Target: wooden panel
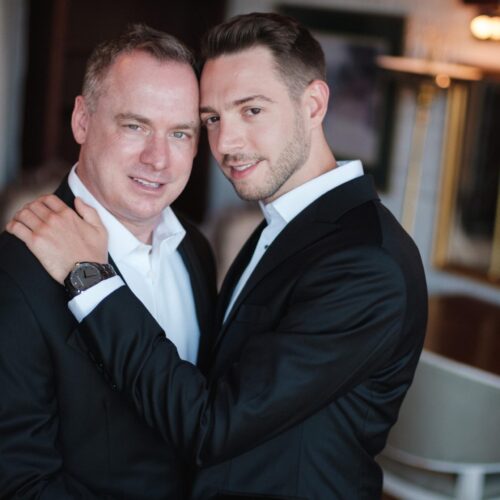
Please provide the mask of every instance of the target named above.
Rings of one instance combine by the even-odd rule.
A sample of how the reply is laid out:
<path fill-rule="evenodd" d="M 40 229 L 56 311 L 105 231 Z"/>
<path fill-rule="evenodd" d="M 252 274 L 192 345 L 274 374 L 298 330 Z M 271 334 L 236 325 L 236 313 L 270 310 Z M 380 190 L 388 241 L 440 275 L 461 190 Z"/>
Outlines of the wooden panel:
<path fill-rule="evenodd" d="M 427 332 L 424 347 L 430 351 L 483 370 L 500 375 L 500 307 L 471 297 L 457 295 L 455 296 L 432 296 L 429 301 L 429 318 Z"/>

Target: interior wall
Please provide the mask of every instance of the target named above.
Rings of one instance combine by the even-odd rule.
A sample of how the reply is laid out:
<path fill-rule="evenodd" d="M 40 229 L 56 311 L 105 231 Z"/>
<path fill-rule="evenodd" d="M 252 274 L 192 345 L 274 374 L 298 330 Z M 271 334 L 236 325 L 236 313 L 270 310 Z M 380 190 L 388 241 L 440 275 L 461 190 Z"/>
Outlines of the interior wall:
<path fill-rule="evenodd" d="M 405 55 L 416 57 L 435 57 L 438 59 L 500 68 L 500 43 L 484 42 L 474 40 L 469 31 L 469 23 L 476 12 L 475 6 L 466 6 L 459 0 L 418 0 L 333 0 L 288 0 L 281 2 L 269 0 L 229 0 L 227 11 L 228 16 L 255 11 L 271 11 L 283 4 L 401 15 L 407 17 L 407 32 L 405 42 Z M 430 294 L 466 294 L 500 304 L 500 289 L 473 280 L 437 270 L 432 264 L 433 243 L 440 191 L 442 146 L 446 104 L 446 94 L 440 91 L 435 98 L 432 106 L 422 163 L 422 179 L 418 198 L 415 224 L 412 234 L 420 250 L 425 265 Z M 407 176 L 407 172 L 416 108 L 416 94 L 410 89 L 401 89 L 398 98 L 390 170 L 391 174 L 389 190 L 381 195 L 382 200 L 397 218 L 401 220 Z M 212 196 L 212 212 L 220 213 L 241 205 L 229 184 L 213 163 L 211 174 Z"/>
<path fill-rule="evenodd" d="M 281 2 L 270 0 L 227 0 L 227 17 L 245 12 L 273 10 L 282 3 L 370 12 L 399 14 L 407 17 L 408 25 L 405 48 L 406 55 L 420 57 L 429 55 L 435 46 L 434 54 L 437 58 L 496 67 L 500 64 L 500 43 L 474 41 L 468 30 L 468 24 L 475 12 L 475 7 L 463 5 L 460 0 L 418 0 L 318 0 L 288 0 Z M 4 126 L 0 128 L 0 188 L 13 176 L 19 167 L 20 114 L 17 110 L 22 109 L 27 11 L 27 0 L 0 0 L 0 113 Z M 423 180 L 419 194 L 415 228 L 413 234 L 422 254 L 431 293 L 464 293 L 500 304 L 500 290 L 459 276 L 436 270 L 432 265 L 432 251 L 439 194 L 441 152 L 446 99 L 442 92 L 434 101 L 427 137 L 423 165 Z M 399 93 L 391 165 L 391 177 L 389 190 L 381 196 L 384 202 L 397 217 L 401 217 L 410 145 L 415 113 L 415 95 L 411 90 L 406 90 Z M 230 210 L 242 204 L 216 166 L 211 164 L 211 214 Z"/>
<path fill-rule="evenodd" d="M 9 180 L 13 178 L 19 167 L 20 157 L 19 153 L 21 116 L 18 110 L 22 108 L 23 82 L 25 67 L 26 0 L 0 0 L 0 115 L 2 122 L 0 129 L 0 189 Z"/>

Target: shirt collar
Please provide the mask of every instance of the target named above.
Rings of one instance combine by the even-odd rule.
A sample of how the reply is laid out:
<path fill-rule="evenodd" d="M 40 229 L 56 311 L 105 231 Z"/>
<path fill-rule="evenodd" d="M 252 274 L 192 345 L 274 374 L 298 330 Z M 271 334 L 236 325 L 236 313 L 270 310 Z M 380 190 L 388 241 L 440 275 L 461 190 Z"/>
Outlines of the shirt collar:
<path fill-rule="evenodd" d="M 119 261 L 124 257 L 141 248 L 152 248 L 153 252 L 157 248 L 165 248 L 168 253 L 174 252 L 177 248 L 186 234 L 185 230 L 172 210 L 169 206 L 164 209 L 162 213 L 160 222 L 153 232 L 153 241 L 152 245 L 146 245 L 138 239 L 120 222 L 107 209 L 102 206 L 86 187 L 77 175 L 76 170 L 77 165 L 74 165 L 70 172 L 68 179 L 68 184 L 74 195 L 79 197 L 85 202 L 96 209 L 108 233 L 108 244 L 109 252 L 115 261 Z"/>
<path fill-rule="evenodd" d="M 338 161 L 336 167 L 321 175 L 314 178 L 281 196 L 272 202 L 266 205 L 262 202 L 259 203 L 268 224 L 279 223 L 285 225 L 308 206 L 325 193 L 347 182 L 363 175 L 363 168 L 360 160 L 355 160 L 351 161 Z"/>

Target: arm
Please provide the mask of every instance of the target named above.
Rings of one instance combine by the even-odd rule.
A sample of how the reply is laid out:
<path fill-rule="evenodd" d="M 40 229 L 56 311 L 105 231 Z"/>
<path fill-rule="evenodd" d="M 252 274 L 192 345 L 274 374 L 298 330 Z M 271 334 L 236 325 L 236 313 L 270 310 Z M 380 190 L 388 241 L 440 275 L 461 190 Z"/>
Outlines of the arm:
<path fill-rule="evenodd" d="M 84 340 L 97 357 L 102 360 L 120 390 L 130 399 L 149 425 L 156 427 L 167 438 L 173 441 L 199 465 L 207 465 L 244 452 L 306 418 L 369 377 L 389 359 L 399 339 L 405 312 L 405 290 L 399 270 L 386 254 L 376 249 L 370 253 L 364 250 L 328 257 L 307 272 L 297 281 L 286 311 L 274 329 L 251 334 L 240 355 L 219 379 L 208 381 L 193 365 L 179 360 L 174 346 L 164 336 L 160 328 L 130 291 L 124 286 L 104 300 L 83 322 Z"/>
<path fill-rule="evenodd" d="M 399 268 L 385 252 L 376 247 L 366 247 L 326 256 L 296 280 L 293 292 L 288 296 L 278 319 L 274 318 L 272 330 L 254 329 L 238 356 L 219 378 L 208 381 L 196 367 L 179 359 L 175 348 L 165 337 L 159 326 L 127 287 L 120 288 L 105 299 L 83 322 L 84 340 L 97 359 L 102 361 L 118 387 L 133 403 L 141 415 L 199 465 L 209 464 L 243 452 L 274 436 L 311 415 L 368 378 L 389 359 L 400 339 L 406 311 L 406 288 Z M 62 282 L 63 270 L 79 259 L 77 254 L 51 242 L 58 241 L 49 227 L 71 229 L 72 224 L 83 225 L 78 251 L 85 251 L 85 235 L 90 235 L 91 247 L 95 246 L 97 219 L 87 225 L 85 214 L 74 222 L 75 214 L 66 207 L 56 208 L 53 200 L 45 200 L 44 207 L 33 206 L 20 212 L 7 227 L 24 241 L 55 279 Z M 59 212 L 51 214 L 52 224 L 40 223 L 40 215 L 44 220 L 48 202 Z M 52 272 L 46 261 L 58 264 Z M 227 335 L 239 335 L 234 327 Z"/>
<path fill-rule="evenodd" d="M 58 406 L 55 393 L 57 384 L 54 378 L 53 363 L 42 332 L 20 289 L 10 277 L 0 270 L 0 479 L 0 498 L 32 498 L 52 500 L 77 498 L 94 499 L 99 498 L 75 479 L 64 472 L 63 458 L 59 452 L 57 444 L 58 426 Z"/>

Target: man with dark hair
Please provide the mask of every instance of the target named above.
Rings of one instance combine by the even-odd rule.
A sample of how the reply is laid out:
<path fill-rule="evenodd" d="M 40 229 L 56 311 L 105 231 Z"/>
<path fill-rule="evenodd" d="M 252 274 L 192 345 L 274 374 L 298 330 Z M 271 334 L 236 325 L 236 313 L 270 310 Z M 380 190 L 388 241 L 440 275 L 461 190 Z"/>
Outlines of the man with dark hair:
<path fill-rule="evenodd" d="M 383 474 L 373 458 L 382 450 L 414 372 L 422 346 L 427 314 L 426 281 L 417 247 L 377 197 L 370 176 L 364 175 L 360 161 L 337 162 L 325 139 L 322 122 L 327 109 L 329 90 L 324 78 L 324 55 L 311 34 L 292 19 L 275 14 L 250 14 L 235 18 L 211 30 L 205 42 L 206 58 L 201 79 L 201 119 L 207 129 L 211 149 L 222 170 L 242 199 L 259 200 L 266 219 L 249 238 L 226 276 L 219 296 L 216 323 L 218 330 L 208 378 L 195 367 L 182 361 L 159 327 L 124 285 L 110 294 L 83 319 L 81 339 L 108 371 L 113 381 L 151 426 L 158 427 L 165 439 L 172 439 L 200 468 L 190 496 L 195 499 L 221 498 L 324 499 L 379 499 Z M 60 284 L 83 251 L 52 246 L 49 235 L 57 234 L 57 226 L 67 227 L 83 249 L 97 244 L 89 224 L 65 208 L 54 205 L 55 212 L 45 217 L 52 199 L 44 199 L 19 214 L 9 228 L 23 239 Z M 82 206 L 81 215 L 95 224 L 93 211 Z M 50 219 L 48 229 L 39 219 Z"/>
<path fill-rule="evenodd" d="M 291 17 L 270 13 L 254 13 L 250 15 L 237 16 L 225 23 L 215 27 L 206 34 L 202 44 L 202 55 L 204 60 L 214 59 L 220 56 L 259 46 L 265 47 L 273 54 L 273 65 L 282 78 L 288 89 L 290 96 L 294 99 L 298 99 L 307 85 L 315 80 L 326 80 L 326 66 L 324 54 L 320 44 L 311 34 L 307 28 Z"/>
<path fill-rule="evenodd" d="M 135 25 L 117 39 L 102 43 L 89 58 L 82 94 L 76 98 L 71 123 L 75 139 L 81 146 L 78 162 L 56 192 L 58 202 L 65 206 L 86 202 L 97 210 L 106 228 L 94 226 L 95 235 L 109 235 L 109 245 L 102 246 L 101 262 L 111 261 L 113 267 L 82 261 L 71 276 L 71 310 L 76 316 L 96 298 L 78 293 L 105 276 L 109 289 L 125 280 L 134 294 L 169 334 L 182 359 L 202 366 L 208 350 L 211 319 L 215 298 L 215 278 L 211 252 L 206 241 L 193 226 L 179 217 L 169 207 L 183 189 L 189 177 L 197 146 L 199 129 L 198 88 L 191 52 L 173 37 L 142 25 Z M 170 440 L 165 441 L 138 416 L 129 403 L 120 396 L 102 364 L 88 351 L 78 348 L 79 324 L 68 309 L 66 292 L 53 281 L 23 243 L 6 232 L 0 236 L 0 498 L 70 499 L 75 498 L 184 499 L 189 482 L 188 468 Z M 53 243 L 76 242 L 65 232 Z"/>

